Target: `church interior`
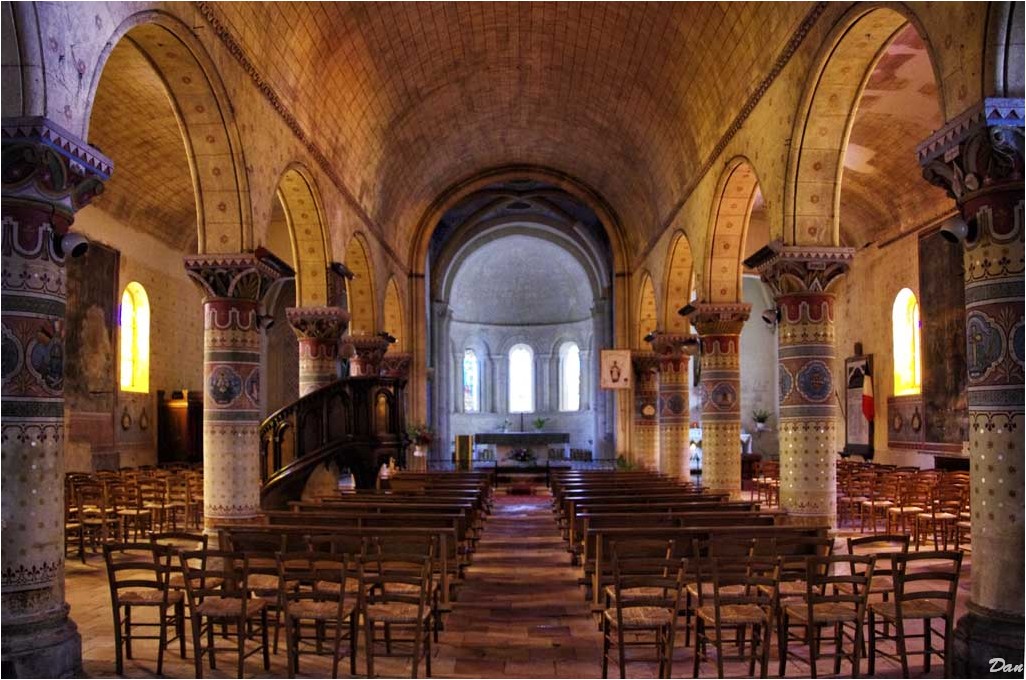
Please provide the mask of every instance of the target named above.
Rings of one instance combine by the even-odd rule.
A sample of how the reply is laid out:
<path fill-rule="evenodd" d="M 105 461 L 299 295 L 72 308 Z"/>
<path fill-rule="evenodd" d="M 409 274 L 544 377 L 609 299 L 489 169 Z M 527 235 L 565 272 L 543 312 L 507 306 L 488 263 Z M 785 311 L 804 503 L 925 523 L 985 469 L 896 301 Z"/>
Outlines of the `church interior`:
<path fill-rule="evenodd" d="M 512 2 L 4 2 L 2 6 L 2 676 L 7 677 L 768 677 L 1024 677 L 1024 5 L 1020 2 Z"/>

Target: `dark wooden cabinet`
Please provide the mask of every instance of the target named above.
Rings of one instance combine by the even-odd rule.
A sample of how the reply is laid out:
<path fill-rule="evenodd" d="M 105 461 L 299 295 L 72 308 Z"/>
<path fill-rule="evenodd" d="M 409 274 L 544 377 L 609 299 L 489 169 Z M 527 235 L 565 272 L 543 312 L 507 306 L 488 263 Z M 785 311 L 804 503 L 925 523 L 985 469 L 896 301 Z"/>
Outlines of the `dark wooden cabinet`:
<path fill-rule="evenodd" d="M 203 439 L 202 435 L 203 415 L 203 397 L 201 392 L 187 390 L 170 392 L 158 391 L 158 422 L 157 443 L 159 463 L 183 462 L 194 463 L 203 462 Z"/>

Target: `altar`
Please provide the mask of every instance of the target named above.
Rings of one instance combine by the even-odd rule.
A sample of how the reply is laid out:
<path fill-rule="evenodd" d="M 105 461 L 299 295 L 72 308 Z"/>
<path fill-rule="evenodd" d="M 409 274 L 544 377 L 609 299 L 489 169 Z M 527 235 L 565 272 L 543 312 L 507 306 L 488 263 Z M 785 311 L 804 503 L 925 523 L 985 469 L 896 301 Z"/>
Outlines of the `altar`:
<path fill-rule="evenodd" d="M 548 450 L 553 449 L 558 449 L 562 451 L 562 459 L 569 460 L 569 453 L 570 437 L 569 433 L 550 432 L 504 432 L 500 433 L 482 433 L 474 436 L 474 445 L 487 446 L 493 449 L 494 453 L 493 459 L 499 464 L 513 461 L 512 457 L 514 450 L 525 449 L 534 454 L 535 460 L 542 461 L 548 460 Z"/>

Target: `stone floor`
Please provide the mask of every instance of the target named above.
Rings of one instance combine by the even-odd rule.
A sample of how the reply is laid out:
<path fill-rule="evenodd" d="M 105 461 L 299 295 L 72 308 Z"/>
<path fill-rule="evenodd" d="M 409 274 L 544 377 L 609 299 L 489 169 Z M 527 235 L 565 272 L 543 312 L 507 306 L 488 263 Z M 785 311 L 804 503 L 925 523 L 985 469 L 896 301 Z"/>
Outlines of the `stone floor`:
<path fill-rule="evenodd" d="M 601 635 L 589 608 L 554 523 L 548 496 L 498 496 L 475 558 L 432 657 L 433 677 L 458 677 L 577 678 L 600 677 Z M 100 556 L 91 556 L 86 566 L 74 560 L 68 562 L 67 596 L 72 616 L 82 632 L 85 672 L 92 677 L 114 677 L 113 625 L 107 584 Z M 138 642 L 133 660 L 126 660 L 126 677 L 155 677 L 156 643 Z M 272 657 L 271 671 L 264 671 L 256 655 L 247 660 L 246 677 L 286 677 L 284 650 Z M 409 660 L 376 658 L 376 674 L 386 677 L 410 677 Z M 193 677 L 193 662 L 168 653 L 164 675 L 172 677 Z M 691 677 L 692 654 L 678 637 L 673 676 Z M 300 675 L 307 677 L 325 677 L 331 674 L 328 660 L 304 657 Z M 215 672 L 204 669 L 206 677 L 235 677 L 235 654 L 222 654 Z M 655 665 L 630 664 L 629 677 L 656 677 Z M 900 677 L 898 665 L 880 659 L 876 676 Z M 727 677 L 747 677 L 747 666 L 737 663 L 726 663 Z M 968 569 L 960 585 L 959 612 L 964 611 L 969 586 Z M 808 667 L 791 663 L 788 675 L 805 676 Z M 912 660 L 912 677 L 923 677 L 920 658 Z M 703 664 L 703 676 L 715 676 L 715 662 Z M 831 662 L 820 662 L 820 674 L 830 674 Z M 930 677 L 941 677 L 941 669 L 936 661 Z M 358 672 L 366 673 L 361 648 Z M 348 663 L 343 661 L 340 673 L 348 676 Z M 618 676 L 618 668 L 611 664 L 610 675 Z M 847 664 L 843 674 L 851 675 Z"/>

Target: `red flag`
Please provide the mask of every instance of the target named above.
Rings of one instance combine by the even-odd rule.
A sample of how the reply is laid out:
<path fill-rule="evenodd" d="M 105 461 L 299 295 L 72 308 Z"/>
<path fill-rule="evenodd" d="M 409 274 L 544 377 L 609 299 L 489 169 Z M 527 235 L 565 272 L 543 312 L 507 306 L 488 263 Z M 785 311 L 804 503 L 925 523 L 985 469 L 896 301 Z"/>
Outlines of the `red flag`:
<path fill-rule="evenodd" d="M 863 376 L 862 399 L 862 412 L 868 421 L 873 421 L 875 416 L 875 409 L 872 377 L 867 373 Z"/>

